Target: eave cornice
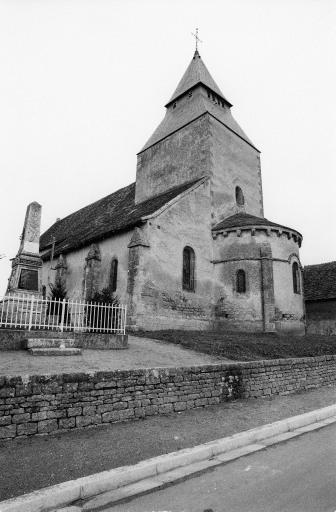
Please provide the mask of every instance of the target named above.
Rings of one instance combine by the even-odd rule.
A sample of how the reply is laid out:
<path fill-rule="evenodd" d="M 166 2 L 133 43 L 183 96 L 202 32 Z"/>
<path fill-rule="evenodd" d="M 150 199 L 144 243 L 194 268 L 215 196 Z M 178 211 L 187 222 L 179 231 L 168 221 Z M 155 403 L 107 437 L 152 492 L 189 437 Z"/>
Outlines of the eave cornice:
<path fill-rule="evenodd" d="M 271 236 L 272 232 L 277 234 L 278 237 L 281 237 L 282 235 L 286 235 L 288 239 L 292 239 L 301 247 L 302 242 L 303 238 L 302 234 L 295 230 L 290 228 L 273 226 L 267 225 L 252 225 L 239 226 L 216 230 L 217 231 L 212 231 L 212 235 L 213 239 L 217 239 L 219 235 L 226 237 L 231 233 L 235 233 L 237 237 L 241 237 L 243 232 L 250 232 L 251 236 L 255 236 L 256 232 L 264 232 L 267 236 Z"/>

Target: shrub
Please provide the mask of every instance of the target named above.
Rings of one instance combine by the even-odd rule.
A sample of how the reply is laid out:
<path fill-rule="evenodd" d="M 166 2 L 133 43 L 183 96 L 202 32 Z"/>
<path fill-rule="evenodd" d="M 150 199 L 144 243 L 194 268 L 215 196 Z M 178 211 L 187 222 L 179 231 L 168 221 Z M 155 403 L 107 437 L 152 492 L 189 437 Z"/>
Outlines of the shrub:
<path fill-rule="evenodd" d="M 113 294 L 113 293 L 110 288 L 106 287 L 101 290 L 101 292 L 96 292 L 93 296 L 91 301 L 99 304 L 102 304 L 118 306 L 119 304 L 119 298 Z"/>
<path fill-rule="evenodd" d="M 46 313 L 48 318 L 56 316 L 58 323 L 61 323 L 63 311 L 63 307 L 65 308 L 64 315 L 64 323 L 69 324 L 69 318 L 68 303 L 66 302 L 62 306 L 63 300 L 67 300 L 67 291 L 65 287 L 62 282 L 56 280 L 56 284 L 49 283 L 51 293 L 47 300 L 48 300 L 47 309 Z"/>
<path fill-rule="evenodd" d="M 111 309 L 110 306 L 119 306 L 120 302 L 118 297 L 114 295 L 110 288 L 103 288 L 100 292 L 96 292 L 93 296 L 91 302 L 87 304 L 86 309 L 87 319 L 87 323 L 89 330 L 96 331 L 109 331 L 118 327 L 119 313 L 119 309 Z M 94 306 L 101 305 L 99 309 Z"/>
<path fill-rule="evenodd" d="M 49 285 L 51 292 L 51 296 L 48 298 L 51 300 L 61 300 L 61 301 L 67 298 L 67 291 L 64 285 L 61 281 L 56 281 L 56 283 L 55 284 L 49 283 Z"/>

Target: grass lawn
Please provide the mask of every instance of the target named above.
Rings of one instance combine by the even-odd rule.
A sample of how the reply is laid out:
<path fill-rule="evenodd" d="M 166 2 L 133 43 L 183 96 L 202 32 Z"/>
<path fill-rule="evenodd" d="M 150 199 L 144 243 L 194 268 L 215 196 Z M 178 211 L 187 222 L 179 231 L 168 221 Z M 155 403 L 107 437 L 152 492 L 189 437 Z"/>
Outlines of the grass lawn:
<path fill-rule="evenodd" d="M 180 345 L 184 347 L 204 353 L 241 361 L 264 359 L 271 359 L 295 357 L 305 357 L 332 354 L 336 354 L 336 336 L 309 335 L 303 336 L 283 335 L 260 333 L 225 333 L 217 331 L 194 331 L 172 330 L 164 330 L 160 331 L 143 331 L 134 333 L 138 336 L 146 337 Z"/>

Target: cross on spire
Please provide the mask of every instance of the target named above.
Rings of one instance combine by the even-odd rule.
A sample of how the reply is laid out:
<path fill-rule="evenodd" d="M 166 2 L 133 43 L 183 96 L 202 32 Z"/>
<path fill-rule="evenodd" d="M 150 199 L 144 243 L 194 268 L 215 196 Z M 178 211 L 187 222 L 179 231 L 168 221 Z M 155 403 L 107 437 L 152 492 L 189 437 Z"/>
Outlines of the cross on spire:
<path fill-rule="evenodd" d="M 192 35 L 194 38 L 195 36 L 195 43 L 196 45 L 195 52 L 198 52 L 198 43 L 202 43 L 202 42 L 198 36 L 198 28 L 196 28 L 195 33 L 196 31 L 195 35 L 193 32 Z"/>

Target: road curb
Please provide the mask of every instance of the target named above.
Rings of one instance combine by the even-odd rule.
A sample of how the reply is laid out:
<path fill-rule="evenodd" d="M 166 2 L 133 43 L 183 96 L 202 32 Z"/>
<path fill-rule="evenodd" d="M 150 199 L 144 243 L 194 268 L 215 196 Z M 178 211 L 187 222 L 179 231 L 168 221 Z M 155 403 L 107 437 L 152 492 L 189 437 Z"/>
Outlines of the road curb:
<path fill-rule="evenodd" d="M 124 466 L 63 483 L 4 501 L 0 502 L 0 512 L 42 512 L 68 506 L 80 500 L 84 500 L 102 493 L 115 490 L 140 481 L 163 474 L 178 468 L 206 460 L 232 450 L 260 442 L 265 439 L 308 426 L 336 415 L 336 403 L 334 405 L 268 424 L 194 447 L 181 450 L 142 461 L 132 466 Z"/>

